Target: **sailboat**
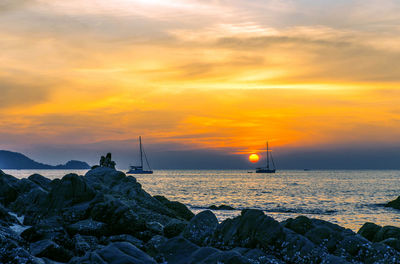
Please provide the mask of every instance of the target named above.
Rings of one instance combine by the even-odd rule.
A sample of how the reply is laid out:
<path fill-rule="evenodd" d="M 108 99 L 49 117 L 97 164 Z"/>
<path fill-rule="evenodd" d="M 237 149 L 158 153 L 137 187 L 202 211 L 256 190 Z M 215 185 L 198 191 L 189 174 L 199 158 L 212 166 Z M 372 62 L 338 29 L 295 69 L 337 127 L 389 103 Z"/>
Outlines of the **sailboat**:
<path fill-rule="evenodd" d="M 275 173 L 276 171 L 275 165 L 274 162 L 272 155 L 272 154 L 269 153 L 269 147 L 268 142 L 267 140 L 266 147 L 267 147 L 266 152 L 266 160 L 267 162 L 266 167 L 264 167 L 256 168 L 256 173 Z M 270 168 L 270 157 L 271 155 L 271 159 L 273 167 L 274 168 Z"/>
<path fill-rule="evenodd" d="M 142 145 L 141 136 L 139 136 L 139 140 L 140 158 L 140 166 L 130 166 L 130 170 L 125 174 L 153 174 L 153 171 L 152 171 L 148 162 L 146 154 Z M 150 169 L 148 170 L 144 170 L 143 167 L 143 156 L 144 156 L 147 166 Z"/>

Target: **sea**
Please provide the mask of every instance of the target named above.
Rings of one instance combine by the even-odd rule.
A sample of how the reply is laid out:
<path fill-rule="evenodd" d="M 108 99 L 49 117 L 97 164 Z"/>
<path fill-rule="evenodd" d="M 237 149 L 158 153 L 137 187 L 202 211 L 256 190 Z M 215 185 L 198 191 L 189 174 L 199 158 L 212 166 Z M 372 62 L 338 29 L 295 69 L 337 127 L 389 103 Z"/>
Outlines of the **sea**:
<path fill-rule="evenodd" d="M 384 207 L 384 204 L 400 196 L 400 170 L 314 170 L 310 171 L 296 170 L 281 170 L 274 174 L 262 174 L 250 173 L 246 170 L 155 170 L 153 175 L 134 175 L 145 191 L 153 195 L 162 195 L 171 200 L 178 201 L 185 204 L 195 213 L 205 210 L 212 205 L 229 205 L 236 210 L 217 210 L 213 211 L 220 221 L 239 215 L 242 209 L 251 208 L 262 210 L 268 215 L 279 221 L 282 221 L 302 215 L 312 218 L 326 220 L 356 231 L 366 222 L 371 222 L 381 225 L 391 225 L 400 227 L 400 210 Z M 80 175 L 85 175 L 86 170 L 3 170 L 7 173 L 19 178 L 25 178 L 34 173 L 38 173 L 51 179 L 60 178 L 66 174 L 74 172 Z"/>

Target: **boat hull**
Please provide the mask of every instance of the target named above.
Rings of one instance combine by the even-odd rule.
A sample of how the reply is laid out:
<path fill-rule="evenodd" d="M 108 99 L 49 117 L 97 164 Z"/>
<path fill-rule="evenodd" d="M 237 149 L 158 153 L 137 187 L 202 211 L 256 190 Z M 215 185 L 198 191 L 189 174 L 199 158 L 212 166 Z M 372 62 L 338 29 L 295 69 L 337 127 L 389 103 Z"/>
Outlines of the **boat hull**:
<path fill-rule="evenodd" d="M 127 172 L 125 173 L 127 174 L 153 174 L 153 171 L 129 171 Z"/>
<path fill-rule="evenodd" d="M 256 170 L 256 173 L 274 173 L 277 171 L 274 169 L 260 169 Z"/>

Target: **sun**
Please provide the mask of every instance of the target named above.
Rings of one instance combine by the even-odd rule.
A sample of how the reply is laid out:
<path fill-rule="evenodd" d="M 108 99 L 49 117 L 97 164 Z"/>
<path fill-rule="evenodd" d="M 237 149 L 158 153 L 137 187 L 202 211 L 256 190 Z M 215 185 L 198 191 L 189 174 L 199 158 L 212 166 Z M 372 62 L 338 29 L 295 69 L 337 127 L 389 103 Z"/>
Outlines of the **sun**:
<path fill-rule="evenodd" d="M 259 156 L 256 154 L 253 154 L 249 155 L 249 161 L 253 163 L 255 163 L 259 161 Z"/>

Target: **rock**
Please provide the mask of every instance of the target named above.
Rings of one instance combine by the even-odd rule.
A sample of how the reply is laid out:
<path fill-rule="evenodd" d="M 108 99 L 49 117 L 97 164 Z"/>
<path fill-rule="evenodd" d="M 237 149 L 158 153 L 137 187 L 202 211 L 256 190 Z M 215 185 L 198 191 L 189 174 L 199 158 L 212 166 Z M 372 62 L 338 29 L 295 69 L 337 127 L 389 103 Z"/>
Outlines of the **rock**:
<path fill-rule="evenodd" d="M 299 216 L 294 219 L 289 219 L 284 222 L 284 226 L 294 231 L 299 234 L 303 235 L 309 231 L 313 226 L 312 221 L 308 218 L 304 216 Z"/>
<path fill-rule="evenodd" d="M 398 251 L 400 251 L 400 240 L 395 238 L 388 238 L 382 241 L 381 242 L 393 248 Z"/>
<path fill-rule="evenodd" d="M 194 216 L 194 214 L 183 204 L 176 201 L 170 201 L 166 198 L 163 196 L 153 196 L 164 205 L 175 212 L 177 216 L 185 220 L 191 220 Z"/>
<path fill-rule="evenodd" d="M 163 232 L 164 234 L 167 238 L 171 238 L 179 235 L 180 234 L 181 234 L 188 224 L 189 223 L 180 220 L 174 219 L 173 219 L 165 225 Z"/>
<path fill-rule="evenodd" d="M 18 196 L 18 179 L 10 175 L 6 174 L 2 171 L 0 169 L 0 203 L 1 203 L 6 206 L 10 203 L 16 200 Z"/>
<path fill-rule="evenodd" d="M 364 237 L 370 241 L 375 241 L 375 239 L 374 239 L 376 235 L 382 228 L 382 227 L 373 223 L 367 222 L 361 227 L 357 233 Z"/>
<path fill-rule="evenodd" d="M 210 247 L 202 247 L 193 252 L 189 258 L 188 259 L 187 263 L 193 264 L 198 263 L 203 263 L 202 261 L 207 258 L 207 257 L 220 252 L 220 250 Z"/>
<path fill-rule="evenodd" d="M 199 249 L 199 247 L 186 239 L 182 237 L 175 237 L 170 239 L 165 243 L 158 248 L 159 254 L 158 252 L 157 260 L 163 260 L 161 261 L 166 262 L 170 264 L 187 264 L 190 257 L 195 251 Z"/>
<path fill-rule="evenodd" d="M 400 228 L 392 226 L 384 226 L 377 232 L 374 238 L 375 241 L 378 242 L 382 241 L 388 238 L 393 238 L 400 239 Z"/>
<path fill-rule="evenodd" d="M 50 189 L 51 180 L 41 175 L 37 174 L 34 174 L 30 176 L 29 175 L 28 179 L 36 184 L 42 188 L 47 191 L 51 190 Z"/>
<path fill-rule="evenodd" d="M 125 203 L 120 200 L 107 196 L 103 202 L 95 203 L 92 208 L 90 215 L 94 220 L 103 222 L 109 224 L 109 231 L 113 234 L 129 234 L 134 235 L 141 231 L 146 229 L 144 221 L 140 219 L 136 213 Z"/>
<path fill-rule="evenodd" d="M 258 247 L 263 248 L 267 248 L 272 245 L 279 244 L 284 239 L 285 235 L 283 228 L 279 223 L 259 210 L 250 209 L 248 210 L 243 210 L 240 216 L 232 219 L 227 219 L 220 224 L 217 229 L 213 240 L 216 246 L 227 249 L 237 247 L 244 247 L 253 248 Z"/>
<path fill-rule="evenodd" d="M 343 249 L 352 256 L 356 256 L 360 251 L 362 249 L 368 247 L 368 240 L 363 237 L 360 235 L 355 235 L 351 236 L 346 236 L 341 242 L 339 246 L 339 248 Z"/>
<path fill-rule="evenodd" d="M 85 175 L 85 179 L 97 190 L 102 190 L 106 188 L 111 188 L 121 182 L 126 176 L 123 172 L 117 171 L 114 169 L 106 167 L 99 167 L 88 171 Z"/>
<path fill-rule="evenodd" d="M 108 168 L 115 169 L 116 162 L 112 161 L 112 155 L 111 153 L 107 153 L 105 157 L 103 156 L 102 155 L 100 160 L 99 164 L 100 162 L 100 167 L 104 167 Z"/>
<path fill-rule="evenodd" d="M 46 239 L 55 241 L 57 240 L 61 241 L 66 239 L 67 235 L 66 231 L 64 229 L 61 224 L 57 222 L 57 219 L 49 219 L 46 221 L 42 221 L 42 222 L 27 229 L 21 233 L 21 237 L 25 239 L 26 241 L 31 242 L 35 242 L 41 240 L 46 240 Z"/>
<path fill-rule="evenodd" d="M 110 236 L 109 239 L 111 242 L 128 242 L 132 244 L 138 248 L 141 249 L 144 247 L 144 242 L 141 240 L 137 238 L 130 235 L 124 234 L 120 235 L 118 235 Z"/>
<path fill-rule="evenodd" d="M 236 210 L 236 209 L 230 206 L 222 204 L 223 205 L 218 206 L 214 205 L 209 206 L 208 209 L 215 210 Z"/>
<path fill-rule="evenodd" d="M 88 252 L 85 256 L 79 258 L 77 257 L 72 259 L 69 263 L 72 264 L 90 263 L 103 264 L 111 264 L 115 263 L 122 264 L 156 264 L 153 258 L 148 255 L 134 246 L 130 243 L 126 242 L 117 242 L 109 245 L 101 249 L 92 252 Z"/>
<path fill-rule="evenodd" d="M 242 256 L 237 252 L 232 250 L 233 251 L 220 251 L 208 256 L 203 260 L 199 263 L 204 264 L 213 264 L 217 263 L 236 264 L 251 264 L 255 263 L 246 258 Z"/>
<path fill-rule="evenodd" d="M 108 234 L 108 228 L 106 224 L 102 222 L 95 221 L 91 219 L 86 219 L 70 225 L 66 228 L 69 234 L 72 235 L 79 234 L 84 235 L 95 236 L 99 237 Z"/>
<path fill-rule="evenodd" d="M 218 225 L 218 221 L 216 217 L 210 210 L 206 210 L 201 212 L 191 219 L 191 220 L 184 230 L 183 232 L 183 236 L 192 242 L 198 245 L 207 245 L 209 244 L 214 233 Z"/>
<path fill-rule="evenodd" d="M 50 240 L 42 240 L 35 242 L 30 245 L 30 250 L 32 254 L 33 255 L 37 257 L 44 257 L 48 258 L 52 260 L 63 262 L 67 262 L 73 257 L 72 253 L 65 249 L 61 247 L 52 241 Z"/>
<path fill-rule="evenodd" d="M 166 243 L 168 240 L 167 238 L 159 235 L 157 235 L 153 237 L 146 243 L 145 247 L 145 251 L 151 256 L 155 257 L 159 251 L 160 246 Z"/>
<path fill-rule="evenodd" d="M 391 207 L 396 209 L 400 209 L 400 195 L 399 197 L 392 201 L 388 202 L 385 206 L 386 207 Z"/>
<path fill-rule="evenodd" d="M 318 226 L 308 231 L 305 235 L 309 240 L 318 245 L 329 240 L 332 236 L 333 237 L 334 232 L 329 227 L 323 226 Z"/>
<path fill-rule="evenodd" d="M 72 205 L 92 200 L 95 197 L 96 193 L 92 187 L 88 185 L 85 178 L 74 173 L 65 175 L 61 180 L 55 179 L 51 184 L 51 190 L 49 194 L 49 209 L 55 210 L 59 210 L 67 206 L 72 206 Z"/>
<path fill-rule="evenodd" d="M 161 224 L 157 222 L 151 221 L 153 222 L 146 222 L 146 228 L 152 232 L 159 235 L 162 235 L 163 233 L 164 226 Z"/>
<path fill-rule="evenodd" d="M 248 259 L 253 263 L 266 264 L 284 264 L 284 262 L 271 255 L 268 255 L 261 250 L 259 249 L 244 249 L 246 250 L 242 253 L 241 254 Z"/>
<path fill-rule="evenodd" d="M 61 212 L 62 217 L 65 224 L 68 224 L 77 222 L 88 218 L 90 213 L 90 209 L 91 203 L 89 202 L 85 202 L 87 203 L 82 203 L 74 205 L 70 207 L 63 208 Z"/>
<path fill-rule="evenodd" d="M 19 222 L 17 218 L 9 214 L 8 210 L 5 208 L 0 204 L 0 225 L 4 226 L 8 226 L 7 227 L 13 224 L 18 224 Z"/>

